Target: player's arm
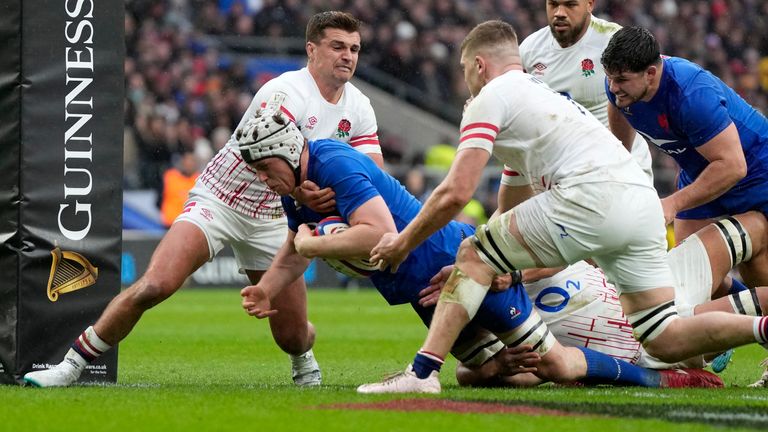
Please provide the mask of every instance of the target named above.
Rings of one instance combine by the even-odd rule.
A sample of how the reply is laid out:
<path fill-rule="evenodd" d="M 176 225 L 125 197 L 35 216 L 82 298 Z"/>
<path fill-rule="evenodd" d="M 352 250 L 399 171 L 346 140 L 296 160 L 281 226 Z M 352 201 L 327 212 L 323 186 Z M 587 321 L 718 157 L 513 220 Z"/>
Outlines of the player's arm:
<path fill-rule="evenodd" d="M 500 214 L 510 210 L 521 203 L 532 197 L 534 194 L 533 188 L 530 184 L 526 185 L 515 186 L 507 185 L 502 183 L 499 188 L 498 195 L 498 207 L 497 212 Z"/>
<path fill-rule="evenodd" d="M 618 110 L 618 108 L 609 101 L 607 105 L 607 111 L 609 127 L 612 132 L 622 143 L 627 150 L 631 152 L 635 138 L 636 131 L 634 129 L 623 114 Z"/>
<path fill-rule="evenodd" d="M 736 126 L 732 123 L 713 138 L 695 149 L 710 162 L 699 175 L 694 182 L 670 195 L 662 200 L 665 216 L 669 223 L 677 212 L 695 207 L 713 200 L 729 190 L 747 175 L 747 165 Z"/>
<path fill-rule="evenodd" d="M 379 168 L 384 169 L 384 163 L 383 156 L 381 153 L 377 153 L 371 152 L 373 153 L 366 153 L 366 155 L 372 159 L 376 164 Z"/>
<path fill-rule="evenodd" d="M 264 318 L 273 315 L 277 312 L 271 309 L 270 301 L 286 287 L 303 275 L 310 262 L 307 258 L 302 257 L 295 249 L 293 243 L 296 232 L 289 230 L 287 238 L 275 257 L 271 265 L 256 285 L 247 286 L 241 290 L 242 304 L 247 313 L 260 318 Z"/>
<path fill-rule="evenodd" d="M 410 251 L 414 249 L 431 235 L 450 222 L 466 205 L 472 197 L 479 183 L 484 168 L 490 158 L 490 154 L 486 149 L 470 147 L 459 150 L 455 159 L 446 177 L 434 190 L 418 214 L 399 235 L 391 234 L 383 237 L 370 254 L 372 262 L 383 261 L 389 266 L 391 271 L 396 271 L 397 267 L 404 261 Z"/>
<path fill-rule="evenodd" d="M 499 387 L 503 386 L 522 387 L 535 386 L 544 382 L 534 374 L 537 370 L 536 366 L 540 361 L 539 354 L 531 351 L 532 347 L 528 345 L 522 346 L 505 348 L 492 358 L 479 367 L 468 367 L 461 363 L 457 364 L 456 373 L 458 383 L 462 386 L 487 387 Z"/>
<path fill-rule="evenodd" d="M 306 225 L 300 226 L 300 232 L 295 241 L 295 246 L 298 253 L 307 258 L 317 257 L 342 259 L 349 258 L 369 258 L 371 250 L 385 233 L 396 233 L 397 229 L 394 221 L 386 204 L 381 196 L 375 196 L 361 205 L 351 213 L 348 218 L 350 228 L 341 232 L 323 236 L 313 236 Z"/>

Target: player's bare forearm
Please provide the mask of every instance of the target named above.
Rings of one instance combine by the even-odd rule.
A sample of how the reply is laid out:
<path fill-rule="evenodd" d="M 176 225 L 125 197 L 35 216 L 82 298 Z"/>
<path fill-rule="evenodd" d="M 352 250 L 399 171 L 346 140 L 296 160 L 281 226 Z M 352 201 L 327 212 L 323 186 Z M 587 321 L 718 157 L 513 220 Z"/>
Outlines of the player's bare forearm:
<path fill-rule="evenodd" d="M 516 186 L 512 186 L 501 184 L 499 188 L 497 203 L 498 208 L 494 215 L 503 213 L 510 210 L 516 206 L 530 198 L 535 194 L 531 185 Z"/>
<path fill-rule="evenodd" d="M 296 234 L 289 230 L 288 238 L 276 255 L 272 263 L 259 282 L 258 286 L 263 289 L 269 298 L 273 298 L 286 287 L 303 275 L 310 262 L 310 260 L 300 255 L 296 250 L 292 243 Z"/>
<path fill-rule="evenodd" d="M 666 198 L 671 204 L 676 212 L 696 207 L 711 201 L 721 196 L 733 187 L 743 177 L 738 170 L 734 171 L 727 162 L 721 160 L 711 162 L 701 173 L 693 183 L 675 192 Z"/>
<path fill-rule="evenodd" d="M 310 236 L 303 238 L 295 245 L 299 254 L 307 258 L 324 258 L 345 259 L 368 258 L 372 249 L 377 243 L 383 234 L 389 232 L 373 225 L 363 224 L 357 224 L 342 232 L 321 236 Z"/>
<path fill-rule="evenodd" d="M 379 168 L 384 169 L 384 164 L 383 155 L 379 153 L 366 153 L 366 155 L 374 161 Z"/>

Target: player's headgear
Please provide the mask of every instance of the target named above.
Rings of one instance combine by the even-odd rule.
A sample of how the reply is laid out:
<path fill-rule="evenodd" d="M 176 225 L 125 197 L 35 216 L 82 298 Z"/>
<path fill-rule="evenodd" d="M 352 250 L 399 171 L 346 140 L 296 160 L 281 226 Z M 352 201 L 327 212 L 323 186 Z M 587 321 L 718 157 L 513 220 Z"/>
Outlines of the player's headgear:
<path fill-rule="evenodd" d="M 247 121 L 243 128 L 237 130 L 235 137 L 242 157 L 249 164 L 266 158 L 278 157 L 286 161 L 295 172 L 298 185 L 300 157 L 305 144 L 305 140 L 298 127 L 284 115 L 280 108 L 285 97 L 285 93 L 276 93 L 271 96 L 264 109 L 260 110 L 255 116 Z"/>

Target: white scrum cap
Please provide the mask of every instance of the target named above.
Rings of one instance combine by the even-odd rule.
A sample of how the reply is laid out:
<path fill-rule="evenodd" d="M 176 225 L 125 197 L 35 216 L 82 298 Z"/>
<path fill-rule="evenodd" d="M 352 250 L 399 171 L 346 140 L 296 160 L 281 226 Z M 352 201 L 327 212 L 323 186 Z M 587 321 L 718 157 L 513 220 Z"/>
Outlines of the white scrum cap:
<path fill-rule="evenodd" d="M 270 157 L 279 157 L 285 160 L 293 170 L 298 169 L 301 152 L 305 143 L 305 139 L 295 124 L 291 121 L 280 111 L 280 107 L 285 97 L 285 93 L 275 93 L 270 98 L 265 108 L 259 112 L 252 118 L 247 121 L 243 128 L 237 131 L 235 137 L 243 159 L 249 164 Z"/>

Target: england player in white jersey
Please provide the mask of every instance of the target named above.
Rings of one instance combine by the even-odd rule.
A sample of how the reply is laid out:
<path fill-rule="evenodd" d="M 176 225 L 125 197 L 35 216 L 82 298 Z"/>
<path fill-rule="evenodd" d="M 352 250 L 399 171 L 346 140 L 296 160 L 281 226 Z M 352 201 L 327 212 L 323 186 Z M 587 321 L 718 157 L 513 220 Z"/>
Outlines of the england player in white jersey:
<path fill-rule="evenodd" d="M 520 174 L 518 186 L 500 185 L 498 216 L 462 243 L 454 269 L 439 299 L 425 344 L 414 359 L 414 366 L 398 377 L 364 387 L 369 392 L 420 392 L 434 381 L 443 359 L 463 327 L 475 315 L 495 276 L 527 268 L 556 267 L 591 257 L 615 283 L 623 310 L 633 326 L 634 336 L 651 355 L 671 363 L 704 353 L 715 352 L 753 342 L 768 343 L 768 319 L 716 312 L 679 318 L 674 301 L 676 281 L 666 261 L 666 233 L 661 205 L 650 181 L 616 137 L 583 107 L 559 94 L 536 78 L 522 71 L 516 34 L 510 25 L 497 20 L 476 25 L 461 44 L 461 62 L 469 92 L 473 95 L 462 120 L 459 150 L 446 178 L 437 187 L 414 220 L 400 234 L 386 234 L 372 251 L 371 260 L 396 269 L 414 247 L 454 217 L 472 197 L 491 154 Z M 531 343 L 544 357 L 553 345 L 547 342 L 551 334 L 542 327 L 526 334 L 521 343 Z M 584 354 L 568 359 L 572 369 L 562 372 L 566 376 L 591 363 Z M 531 184 L 535 178 L 547 189 L 534 197 Z"/>
<path fill-rule="evenodd" d="M 154 252 L 145 274 L 134 284 L 111 301 L 97 322 L 82 333 L 74 342 L 61 363 L 50 369 L 26 373 L 25 382 L 41 387 L 66 386 L 76 382 L 85 366 L 127 336 L 144 312 L 176 292 L 190 275 L 227 245 L 233 248 L 240 269 L 255 285 L 265 272 L 287 235 L 287 227 L 279 196 L 267 188 L 234 147 L 233 139 L 211 160 L 191 192 L 183 213 L 176 219 Z M 360 48 L 360 22 L 348 13 L 330 11 L 313 15 L 308 24 L 306 34 L 307 68 L 282 75 L 265 85 L 257 94 L 239 124 L 244 124 L 267 99 L 280 102 L 284 111 L 301 127 L 307 138 L 337 138 L 368 154 L 381 166 L 382 162 L 374 113 L 367 98 L 348 82 L 354 74 Z M 293 381 L 299 386 L 319 385 L 321 381 L 320 369 L 311 350 L 315 336 L 314 327 L 307 320 L 305 284 L 302 277 L 283 291 L 277 300 L 281 313 L 269 319 L 274 341 L 291 356 Z M 307 190 L 301 195 L 309 206 L 333 206 L 332 190 L 317 191 L 313 185 L 307 185 Z"/>
<path fill-rule="evenodd" d="M 548 0 L 545 5 L 549 25 L 528 36 L 520 45 L 520 53 L 524 69 L 530 74 L 544 81 L 548 86 L 574 100 L 587 109 L 608 128 L 607 106 L 608 102 L 604 85 L 605 73 L 600 64 L 601 55 L 612 35 L 622 27 L 617 24 L 592 16 L 594 0 Z M 650 155 L 648 145 L 640 134 L 636 134 L 630 152 L 649 177 L 653 177 Z"/>

